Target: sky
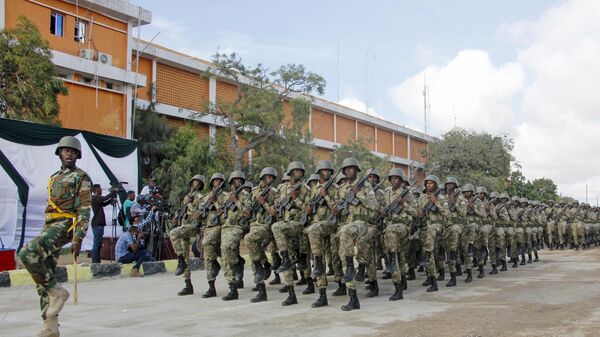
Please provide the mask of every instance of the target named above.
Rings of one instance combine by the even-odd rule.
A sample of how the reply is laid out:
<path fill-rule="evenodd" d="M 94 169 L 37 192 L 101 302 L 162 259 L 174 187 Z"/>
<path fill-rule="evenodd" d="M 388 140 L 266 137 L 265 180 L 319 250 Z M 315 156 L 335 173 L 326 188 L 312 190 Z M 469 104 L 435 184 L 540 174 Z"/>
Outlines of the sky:
<path fill-rule="evenodd" d="M 560 193 L 585 201 L 587 184 L 589 202 L 595 204 L 600 191 L 600 141 L 596 132 L 600 132 L 600 96 L 597 92 L 600 84 L 600 0 L 529 0 L 481 1 L 477 0 L 371 1 L 236 1 L 131 0 L 152 12 L 152 24 L 141 27 L 141 38 L 208 60 L 216 52 L 237 52 L 247 64 L 261 63 L 274 68 L 287 63 L 303 64 L 310 70 L 322 75 L 327 81 L 325 98 L 420 131 L 424 129 L 422 93 L 425 79 L 429 88 L 430 111 L 427 118 L 428 134 L 440 136 L 455 126 L 477 131 L 485 131 L 496 135 L 507 134 L 514 140 L 516 163 L 528 179 L 547 177 L 557 182 Z"/>

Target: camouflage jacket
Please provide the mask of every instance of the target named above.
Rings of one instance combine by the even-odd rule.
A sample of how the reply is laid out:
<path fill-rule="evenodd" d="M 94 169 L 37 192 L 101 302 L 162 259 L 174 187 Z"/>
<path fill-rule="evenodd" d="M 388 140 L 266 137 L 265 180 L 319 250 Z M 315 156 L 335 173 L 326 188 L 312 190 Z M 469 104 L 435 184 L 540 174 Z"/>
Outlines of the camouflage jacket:
<path fill-rule="evenodd" d="M 290 208 L 284 211 L 282 219 L 277 219 L 277 221 L 300 221 L 301 213 L 304 209 L 306 204 L 308 204 L 310 192 L 308 187 L 306 185 L 302 184 L 297 191 L 298 195 L 295 199 L 291 199 Z M 275 202 L 276 208 L 285 200 L 287 196 L 291 194 L 295 184 L 293 184 L 289 181 L 282 184 L 278 187 L 278 193 Z"/>
<path fill-rule="evenodd" d="M 311 223 L 314 223 L 325 220 L 329 217 L 330 213 L 331 213 L 330 208 L 335 206 L 335 198 L 337 191 L 337 186 L 334 184 L 332 184 L 327 191 L 327 195 L 324 197 L 324 201 L 322 205 L 317 206 L 317 212 L 312 216 Z M 322 183 L 319 181 L 315 184 L 314 184 L 310 191 L 309 200 L 314 200 L 320 192 L 323 187 L 328 182 Z"/>
<path fill-rule="evenodd" d="M 60 209 L 56 209 L 49 201 L 44 212 L 47 213 L 46 224 L 52 223 L 53 221 L 49 214 L 63 212 L 76 214 L 76 225 L 74 229 L 74 238 L 83 239 L 87 232 L 88 223 L 91 211 L 91 188 L 92 182 L 87 173 L 78 168 L 73 169 L 65 168 L 51 175 L 49 182 L 49 199 Z"/>
<path fill-rule="evenodd" d="M 250 211 L 252 207 L 251 195 L 248 191 L 243 190 L 238 193 L 237 201 L 235 204 L 235 210 L 229 210 L 228 209 L 226 219 L 224 215 L 220 218 L 223 223 L 223 227 L 241 227 L 240 220 L 243 214 L 246 210 Z M 230 193 L 228 198 L 233 197 L 234 192 Z"/>
<path fill-rule="evenodd" d="M 257 214 L 253 214 L 253 220 L 250 226 L 257 225 L 265 225 L 265 221 L 264 216 L 266 212 L 269 212 L 269 208 L 274 205 L 277 195 L 277 191 L 275 188 L 271 187 L 269 192 L 265 195 L 265 202 L 261 210 Z M 265 189 L 267 187 L 263 185 L 262 181 L 258 186 L 255 186 L 252 190 L 251 196 L 250 197 L 252 206 L 253 204 L 258 202 L 258 198 Z"/>
<path fill-rule="evenodd" d="M 373 212 L 378 210 L 378 203 L 371 185 L 367 182 L 364 182 L 364 184 L 360 190 L 356 195 L 356 199 L 359 201 L 357 205 L 348 204 L 348 214 L 339 214 L 339 225 L 358 220 L 369 221 L 372 216 Z M 342 200 L 352 188 L 354 185 L 354 181 L 351 182 L 347 181 L 339 187 L 335 198 L 336 202 Z"/>
<path fill-rule="evenodd" d="M 229 193 L 223 191 L 217 196 L 217 200 L 207 214 L 205 219 L 203 219 L 203 226 L 208 227 L 212 227 L 216 226 L 220 224 L 220 222 L 214 224 L 212 220 L 215 215 L 218 215 L 218 211 L 222 206 L 225 201 L 228 197 Z M 212 193 L 208 193 L 201 198 L 199 205 L 199 209 L 203 207 L 209 200 L 212 196 Z"/>
<path fill-rule="evenodd" d="M 457 208 L 463 219 L 465 219 L 466 224 L 470 224 L 475 223 L 481 225 L 483 221 L 487 216 L 487 212 L 485 211 L 484 206 L 480 199 L 474 196 L 473 195 L 470 199 L 462 198 Z M 473 204 L 473 210 L 472 214 L 470 214 L 468 205 L 471 200 Z"/>
<path fill-rule="evenodd" d="M 451 225 L 454 224 L 463 224 L 464 220 L 463 216 L 459 213 L 458 207 L 464 197 L 461 192 L 455 198 L 451 195 L 446 194 L 449 215 L 447 219 L 447 224 Z M 454 205 L 453 210 L 451 209 L 450 205 Z"/>
<path fill-rule="evenodd" d="M 510 216 L 507 210 L 502 203 L 497 205 L 494 209 L 496 214 L 497 214 L 496 226 L 501 227 L 507 227 L 511 225 L 511 221 Z"/>
<path fill-rule="evenodd" d="M 397 214 L 392 214 L 391 217 L 386 218 L 385 224 L 398 224 L 396 223 L 404 224 L 410 226 L 412 223 L 413 217 L 417 217 L 416 198 L 409 192 L 404 199 L 404 203 Z M 405 190 L 399 188 L 395 190 L 391 187 L 385 190 L 384 197 L 384 202 L 383 207 L 387 207 L 389 205 L 401 195 Z"/>
<path fill-rule="evenodd" d="M 445 195 L 440 194 L 437 198 L 435 205 L 434 210 L 427 215 L 422 221 L 422 225 L 437 224 L 446 224 L 446 219 L 449 215 L 447 200 Z M 424 210 L 426 206 L 430 200 L 428 193 L 424 193 L 417 199 L 416 204 L 417 209 Z"/>
<path fill-rule="evenodd" d="M 186 195 L 182 201 L 181 205 L 181 209 L 186 210 L 181 221 L 181 225 L 191 225 L 195 215 L 200 207 L 200 203 L 203 197 L 202 192 L 198 190 L 194 191 L 190 190 L 190 192 Z"/>

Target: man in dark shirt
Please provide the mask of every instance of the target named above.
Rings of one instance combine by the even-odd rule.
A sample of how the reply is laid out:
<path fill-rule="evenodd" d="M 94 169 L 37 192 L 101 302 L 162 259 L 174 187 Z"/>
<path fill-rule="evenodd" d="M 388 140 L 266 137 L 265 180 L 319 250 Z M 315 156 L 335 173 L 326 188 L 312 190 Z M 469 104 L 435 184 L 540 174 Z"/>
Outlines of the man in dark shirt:
<path fill-rule="evenodd" d="M 93 263 L 101 263 L 100 252 L 104 230 L 106 223 L 105 218 L 104 207 L 108 206 L 111 202 L 111 200 L 116 194 L 114 190 L 105 196 L 102 196 L 102 187 L 98 184 L 94 184 L 92 189 L 93 193 L 91 201 L 93 216 L 91 223 L 92 227 L 93 235 L 92 260 Z"/>

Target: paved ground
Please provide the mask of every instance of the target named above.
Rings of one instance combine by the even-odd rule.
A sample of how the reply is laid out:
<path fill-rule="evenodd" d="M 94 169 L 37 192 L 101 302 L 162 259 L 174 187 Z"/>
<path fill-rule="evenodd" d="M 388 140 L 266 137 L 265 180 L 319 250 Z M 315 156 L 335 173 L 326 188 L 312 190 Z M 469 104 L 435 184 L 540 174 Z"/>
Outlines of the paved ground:
<path fill-rule="evenodd" d="M 299 305 L 283 308 L 279 304 L 287 296 L 277 292 L 274 286 L 268 287 L 269 302 L 257 304 L 248 303 L 252 295 L 248 286 L 240 292 L 241 300 L 224 303 L 220 298 L 202 299 L 199 295 L 207 288 L 203 270 L 194 272 L 193 277 L 196 292 L 195 296 L 179 297 L 174 295 L 182 286 L 181 278 L 171 275 L 155 275 L 141 279 L 122 278 L 93 281 L 79 284 L 79 304 L 75 306 L 70 300 L 61 314 L 61 336 L 253 336 L 319 336 L 383 335 L 395 336 L 600 336 L 600 247 L 580 252 L 543 250 L 540 255 L 543 261 L 480 280 L 476 279 L 469 287 L 461 281 L 458 287 L 450 289 L 441 287 L 439 292 L 427 294 L 421 285 L 423 274 L 415 281 L 410 281 L 404 300 L 390 303 L 387 298 L 392 292 L 391 282 L 382 281 L 380 297 L 367 300 L 363 286 L 359 291 L 362 310 L 342 313 L 339 308 L 348 299 L 329 296 L 330 307 L 311 309 L 310 304 L 316 299 L 316 295 L 298 295 Z M 0 336 L 34 336 L 40 325 L 37 296 L 33 287 L 0 289 Z M 226 285 L 219 277 L 218 295 L 226 294 Z M 251 280 L 250 272 L 246 270 L 246 279 Z M 335 288 L 331 283 L 328 293 Z M 73 291 L 70 283 L 66 288 Z"/>

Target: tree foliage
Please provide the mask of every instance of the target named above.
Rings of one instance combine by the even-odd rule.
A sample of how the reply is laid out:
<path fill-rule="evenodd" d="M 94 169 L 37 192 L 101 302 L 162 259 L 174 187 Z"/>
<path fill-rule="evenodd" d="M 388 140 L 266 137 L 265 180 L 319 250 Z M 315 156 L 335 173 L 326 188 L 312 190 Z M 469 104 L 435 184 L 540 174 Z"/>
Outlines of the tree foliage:
<path fill-rule="evenodd" d="M 353 141 L 339 146 L 335 146 L 331 156 L 334 163 L 334 167 L 337 168 L 341 167 L 343 160 L 348 157 L 353 157 L 360 161 L 362 173 L 363 173 L 370 168 L 378 168 L 383 178 L 388 172 L 392 165 L 389 161 L 389 157 L 378 157 L 369 150 L 368 145 L 364 140 L 360 139 L 357 141 Z"/>
<path fill-rule="evenodd" d="M 31 121 L 44 124 L 60 125 L 58 120 L 59 106 L 56 99 L 58 94 L 67 95 L 67 90 L 62 81 L 57 76 L 52 60 L 52 54 L 47 41 L 43 39 L 38 29 L 31 21 L 21 16 L 15 28 L 2 30 L 0 34 L 0 117 Z"/>
<path fill-rule="evenodd" d="M 553 181 L 552 179 L 546 178 L 538 178 L 531 181 L 527 180 L 520 171 L 517 170 L 511 173 L 508 186 L 508 191 L 511 195 L 515 195 L 528 198 L 526 199 L 543 201 L 552 200 L 559 200 L 557 185 Z"/>
<path fill-rule="evenodd" d="M 275 143 L 274 149 L 278 148 L 277 143 L 281 143 L 289 133 L 285 129 L 301 127 L 297 123 L 306 112 L 306 104 L 293 103 L 295 98 L 314 93 L 323 94 L 326 82 L 321 76 L 307 70 L 302 65 L 288 64 L 272 70 L 260 64 L 253 67 L 245 65 L 237 54 L 233 53 L 228 55 L 217 53 L 211 58 L 213 63 L 204 76 L 214 77 L 234 84 L 236 88 L 235 98 L 231 101 L 219 100 L 213 104 L 206 101 L 206 112 L 199 115 L 212 115 L 222 122 L 229 133 L 229 143 L 233 156 L 233 164 L 235 169 L 242 169 L 244 155 L 250 150 L 256 149 L 267 142 Z M 286 101 L 290 102 L 293 117 L 290 125 L 285 116 L 285 107 Z M 247 141 L 243 146 L 238 140 L 239 135 Z M 259 149 L 265 153 L 269 152 L 267 148 Z"/>
<path fill-rule="evenodd" d="M 145 108 L 137 108 L 135 116 L 134 138 L 140 142 L 142 167 L 142 173 L 144 177 L 148 177 L 158 166 L 165 157 L 168 149 L 167 143 L 173 131 L 165 117 L 157 113 L 154 108 L 153 104 Z"/>

